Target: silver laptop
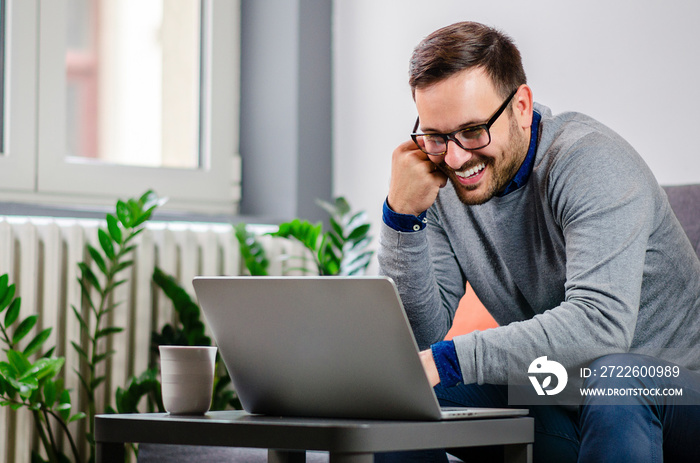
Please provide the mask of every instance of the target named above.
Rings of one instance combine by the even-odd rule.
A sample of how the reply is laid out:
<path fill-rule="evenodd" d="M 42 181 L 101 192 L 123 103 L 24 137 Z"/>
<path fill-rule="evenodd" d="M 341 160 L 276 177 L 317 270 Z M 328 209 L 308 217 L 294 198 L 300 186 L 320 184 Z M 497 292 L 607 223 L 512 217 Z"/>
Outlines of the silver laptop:
<path fill-rule="evenodd" d="M 521 409 L 469 408 L 441 409 L 421 365 L 417 346 L 393 281 L 383 277 L 196 277 L 193 283 L 200 304 L 244 409 L 249 413 L 282 416 L 405 420 L 430 420 L 525 415 L 528 411 Z"/>

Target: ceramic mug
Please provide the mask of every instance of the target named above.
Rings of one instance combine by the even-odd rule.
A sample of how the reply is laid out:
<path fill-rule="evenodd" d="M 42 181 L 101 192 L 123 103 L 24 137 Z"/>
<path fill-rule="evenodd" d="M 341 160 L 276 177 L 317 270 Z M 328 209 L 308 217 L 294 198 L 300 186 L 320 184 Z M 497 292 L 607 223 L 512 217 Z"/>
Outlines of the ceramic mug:
<path fill-rule="evenodd" d="M 205 346 L 164 346 L 159 346 L 160 354 L 162 393 L 164 408 L 171 414 L 182 414 L 193 415 L 206 413 L 209 409 L 212 399 L 215 360 L 217 348 Z"/>

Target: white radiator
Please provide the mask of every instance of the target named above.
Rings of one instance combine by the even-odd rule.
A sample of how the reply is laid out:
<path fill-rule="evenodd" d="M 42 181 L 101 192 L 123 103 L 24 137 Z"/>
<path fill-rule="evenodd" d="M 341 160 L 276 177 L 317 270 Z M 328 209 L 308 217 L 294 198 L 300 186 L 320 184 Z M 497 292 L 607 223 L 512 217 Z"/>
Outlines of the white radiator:
<path fill-rule="evenodd" d="M 125 328 L 124 332 L 112 336 L 116 353 L 108 364 L 107 379 L 97 403 L 98 414 L 104 412 L 105 400 L 113 407 L 116 388 L 126 386 L 128 378 L 146 370 L 149 361 L 151 332 L 174 320 L 174 312 L 168 300 L 150 281 L 155 265 L 176 278 L 193 297 L 191 281 L 195 275 L 238 275 L 243 271 L 237 242 L 231 225 L 170 222 L 148 222 L 146 230 L 138 237 L 134 266 L 122 273 L 130 282 L 121 286 L 115 300 L 125 302 L 114 311 L 113 325 Z M 69 342 L 80 340 L 80 327 L 70 305 L 80 307 L 81 291 L 77 279 L 79 275 L 78 263 L 86 259 L 86 243 L 98 248 L 97 229 L 106 225 L 103 221 L 95 220 L 0 216 L 0 274 L 9 273 L 10 282 L 17 285 L 17 295 L 22 298 L 20 319 L 32 314 L 40 315 L 36 330 L 53 327 L 52 335 L 45 347 L 56 346 L 56 355 L 65 356 L 66 360 L 62 373 L 67 388 L 72 389 L 73 413 L 86 409 L 85 404 L 78 402 L 80 383 L 74 369 L 78 369 L 79 357 Z M 0 407 L 0 461 L 22 463 L 29 462 L 32 448 L 39 448 L 30 413 L 24 409 L 14 412 L 7 407 Z M 262 241 L 271 260 L 270 274 L 285 274 L 286 259 L 274 259 L 283 255 L 303 254 L 302 248 L 286 240 L 263 237 Z M 84 443 L 85 419 L 74 424 L 73 435 L 77 442 Z M 87 455 L 86 446 L 81 445 L 81 455 Z"/>

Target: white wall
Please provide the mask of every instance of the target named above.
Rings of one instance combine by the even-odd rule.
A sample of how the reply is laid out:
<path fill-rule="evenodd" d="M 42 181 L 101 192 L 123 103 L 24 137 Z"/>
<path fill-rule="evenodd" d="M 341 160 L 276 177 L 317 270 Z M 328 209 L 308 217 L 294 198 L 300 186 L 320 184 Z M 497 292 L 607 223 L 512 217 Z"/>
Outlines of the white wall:
<path fill-rule="evenodd" d="M 381 215 L 381 205 L 388 189 L 391 153 L 396 145 L 407 139 L 416 115 L 407 81 L 408 60 L 414 46 L 424 37 L 437 28 L 462 20 L 474 20 L 497 27 L 511 36 L 519 47 L 535 100 L 550 107 L 555 113 L 570 110 L 584 112 L 607 124 L 626 138 L 641 154 L 662 184 L 700 183 L 700 149 L 695 139 L 700 127 L 700 27 L 700 2 L 688 0 L 589 0 L 581 2 L 554 0 L 430 0 L 334 0 L 334 194 L 347 196 L 354 208 L 368 210 L 377 230 Z"/>

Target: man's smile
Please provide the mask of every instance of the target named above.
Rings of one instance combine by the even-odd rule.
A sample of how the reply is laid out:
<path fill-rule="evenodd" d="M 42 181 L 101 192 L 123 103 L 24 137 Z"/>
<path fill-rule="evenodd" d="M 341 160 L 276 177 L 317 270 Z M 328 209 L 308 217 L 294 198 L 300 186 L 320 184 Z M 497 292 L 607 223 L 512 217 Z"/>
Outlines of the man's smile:
<path fill-rule="evenodd" d="M 473 186 L 481 180 L 486 169 L 488 163 L 482 160 L 476 164 L 470 163 L 472 166 L 465 166 L 458 170 L 453 169 L 443 162 L 440 166 L 441 170 L 447 175 L 452 178 L 452 180 L 455 184 L 459 184 L 463 186 Z"/>
<path fill-rule="evenodd" d="M 469 169 L 458 171 L 454 171 L 457 176 L 463 179 L 468 179 L 472 177 L 476 176 L 482 172 L 486 166 L 485 162 L 482 162 L 477 165 Z"/>

